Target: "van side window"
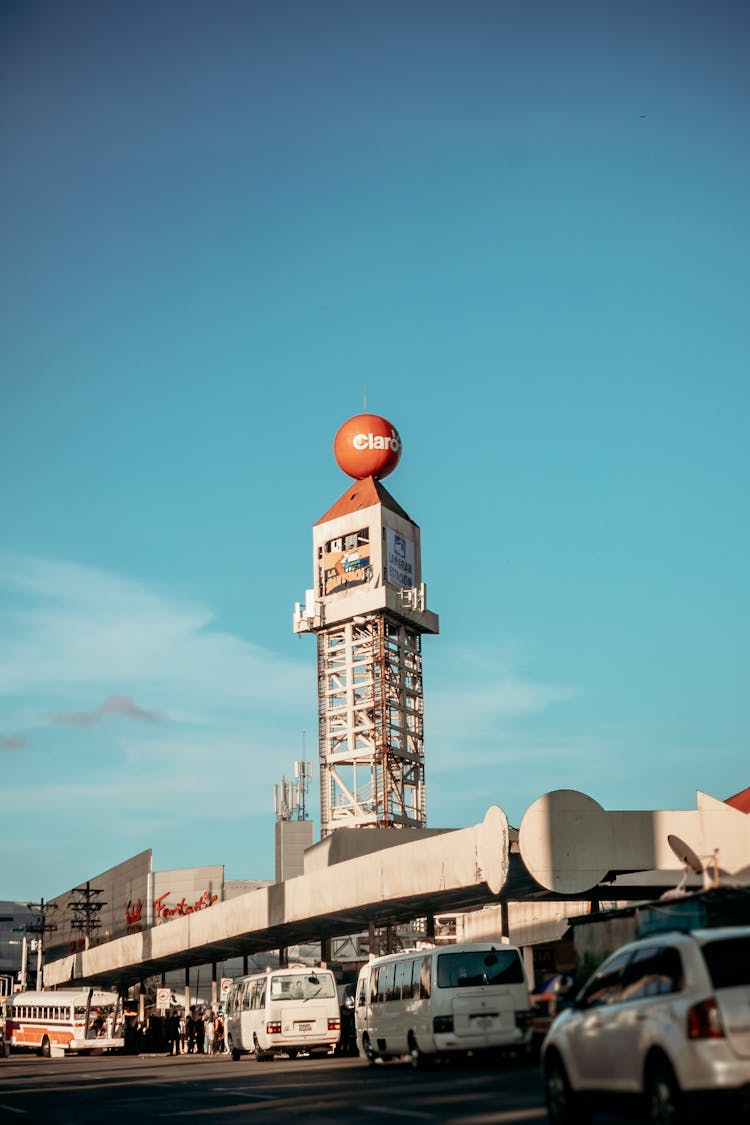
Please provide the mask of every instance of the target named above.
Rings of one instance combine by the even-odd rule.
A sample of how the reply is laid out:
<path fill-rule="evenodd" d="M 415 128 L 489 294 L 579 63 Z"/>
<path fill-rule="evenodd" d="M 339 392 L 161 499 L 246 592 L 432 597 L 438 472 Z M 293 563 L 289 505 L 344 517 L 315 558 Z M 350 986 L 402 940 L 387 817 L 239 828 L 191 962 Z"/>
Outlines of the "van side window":
<path fill-rule="evenodd" d="M 357 997 L 357 1007 L 361 1007 L 365 1006 L 367 999 L 367 978 L 363 976 L 360 980 Z"/>
<path fill-rule="evenodd" d="M 407 999 L 411 998 L 412 986 L 412 960 L 405 960 L 396 963 L 396 969 L 394 985 L 394 999 Z"/>
<path fill-rule="evenodd" d="M 384 967 L 384 979 L 383 988 L 384 1000 L 389 1001 L 395 999 L 395 984 L 394 986 L 396 964 L 392 962 Z"/>

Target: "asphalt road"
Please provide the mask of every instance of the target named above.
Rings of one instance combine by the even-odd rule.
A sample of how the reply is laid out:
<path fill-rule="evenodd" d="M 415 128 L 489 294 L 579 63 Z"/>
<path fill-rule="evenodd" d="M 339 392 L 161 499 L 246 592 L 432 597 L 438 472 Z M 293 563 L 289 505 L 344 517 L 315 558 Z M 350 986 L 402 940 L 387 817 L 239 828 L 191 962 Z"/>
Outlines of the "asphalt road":
<path fill-rule="evenodd" d="M 261 1063 L 247 1057 L 234 1064 L 228 1056 L 107 1056 L 52 1059 L 16 1055 L 0 1060 L 0 1122 L 27 1125 L 137 1125 L 154 1122 L 194 1125 L 279 1125 L 288 1123 L 370 1125 L 392 1122 L 462 1125 L 546 1125 L 541 1076 L 538 1068 L 504 1063 L 496 1066 L 470 1064 L 442 1066 L 434 1071 L 416 1072 L 405 1062 L 371 1066 L 359 1059 L 318 1058 L 278 1059 Z"/>

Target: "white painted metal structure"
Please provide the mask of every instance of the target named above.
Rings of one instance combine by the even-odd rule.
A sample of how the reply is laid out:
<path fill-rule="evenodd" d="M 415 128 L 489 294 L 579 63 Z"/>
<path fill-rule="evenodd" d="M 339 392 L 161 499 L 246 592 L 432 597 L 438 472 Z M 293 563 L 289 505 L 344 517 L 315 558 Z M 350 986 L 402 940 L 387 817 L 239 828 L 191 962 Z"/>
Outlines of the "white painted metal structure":
<path fill-rule="evenodd" d="M 341 827 L 422 827 L 426 825 L 421 634 L 438 632 L 438 617 L 426 609 L 426 590 L 421 577 L 420 530 L 378 480 L 371 477 L 351 483 L 344 495 L 313 528 L 314 589 L 307 591 L 306 603 L 295 607 L 294 631 L 316 633 L 318 644 L 319 743 L 321 798 L 321 837 Z"/>

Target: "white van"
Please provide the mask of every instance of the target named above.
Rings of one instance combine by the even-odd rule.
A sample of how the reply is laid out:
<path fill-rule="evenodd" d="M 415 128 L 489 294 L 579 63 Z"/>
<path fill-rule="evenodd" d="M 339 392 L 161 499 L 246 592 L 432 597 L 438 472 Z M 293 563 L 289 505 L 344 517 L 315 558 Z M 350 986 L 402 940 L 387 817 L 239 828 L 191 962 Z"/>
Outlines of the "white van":
<path fill-rule="evenodd" d="M 510 1050 L 526 1056 L 532 1039 L 531 1006 L 523 961 L 518 948 L 507 944 L 472 943 L 408 952 L 376 958 L 363 967 L 358 978 L 355 1012 L 357 1044 L 360 1056 L 372 1061 L 409 1055 L 414 1066 L 428 1065 L 442 1055 L 492 1050 Z"/>
<path fill-rule="evenodd" d="M 331 970 L 299 966 L 271 969 L 234 980 L 226 996 L 225 1007 L 225 1033 L 227 1048 L 236 1062 L 243 1053 L 254 1053 L 258 1061 L 271 1057 L 279 1051 L 294 1057 L 302 1051 L 332 1053 L 340 1037 L 340 1013 L 335 979 Z"/>

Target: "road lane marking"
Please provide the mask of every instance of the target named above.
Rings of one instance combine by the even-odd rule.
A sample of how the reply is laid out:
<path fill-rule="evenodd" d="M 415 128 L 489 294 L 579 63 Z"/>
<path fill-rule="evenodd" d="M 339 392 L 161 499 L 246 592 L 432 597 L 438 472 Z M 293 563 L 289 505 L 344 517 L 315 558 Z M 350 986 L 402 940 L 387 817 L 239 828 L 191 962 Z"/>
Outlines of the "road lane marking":
<path fill-rule="evenodd" d="M 389 1116 L 406 1117 L 425 1120 L 433 1120 L 435 1116 L 433 1113 L 418 1111 L 408 1110 L 401 1108 L 391 1108 L 383 1106 L 371 1105 L 362 1105 L 361 1109 L 371 1113 Z"/>
<path fill-rule="evenodd" d="M 510 1110 L 473 1114 L 460 1118 L 452 1119 L 452 1125 L 515 1125 L 522 1122 L 547 1122 L 547 1115 L 545 1107 Z"/>

